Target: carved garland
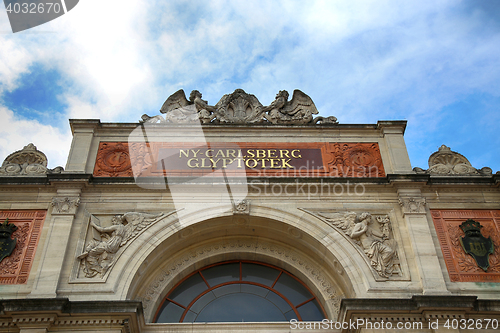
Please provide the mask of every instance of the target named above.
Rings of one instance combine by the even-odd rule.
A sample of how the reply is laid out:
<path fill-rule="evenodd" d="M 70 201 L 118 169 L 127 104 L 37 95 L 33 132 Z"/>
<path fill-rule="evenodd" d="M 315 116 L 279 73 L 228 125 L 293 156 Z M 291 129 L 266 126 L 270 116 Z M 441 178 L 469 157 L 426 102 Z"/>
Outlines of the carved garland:
<path fill-rule="evenodd" d="M 295 252 L 275 244 L 269 243 L 258 243 L 251 241 L 246 242 L 234 241 L 229 243 L 223 242 L 202 246 L 197 249 L 186 254 L 169 266 L 167 270 L 162 270 L 139 297 L 146 312 L 152 313 L 155 309 L 151 309 L 152 303 L 159 298 L 161 293 L 166 287 L 168 283 L 176 274 L 194 262 L 213 256 L 220 253 L 225 253 L 229 251 L 242 250 L 254 253 L 258 252 L 266 254 L 270 254 L 291 265 L 296 267 L 317 283 L 328 297 L 327 301 L 334 310 L 336 316 L 339 311 L 342 296 L 338 294 L 331 282 L 322 274 L 320 269 Z"/>

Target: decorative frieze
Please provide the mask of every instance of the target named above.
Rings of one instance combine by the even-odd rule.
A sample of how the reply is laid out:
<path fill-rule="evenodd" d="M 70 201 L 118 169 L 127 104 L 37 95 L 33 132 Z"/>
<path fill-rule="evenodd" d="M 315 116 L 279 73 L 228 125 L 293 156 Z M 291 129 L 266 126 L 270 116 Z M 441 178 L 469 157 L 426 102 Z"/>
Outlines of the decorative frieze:
<path fill-rule="evenodd" d="M 16 239 L 16 244 L 11 254 L 0 261 L 0 284 L 26 284 L 34 258 L 44 220 L 46 215 L 46 211 L 38 211 L 28 210 L 24 211 L 14 210 L 8 210 L 6 211 L 0 211 L 0 223 L 4 223 L 8 219 L 10 225 L 15 225 L 16 228 L 12 234 L 11 239 Z"/>

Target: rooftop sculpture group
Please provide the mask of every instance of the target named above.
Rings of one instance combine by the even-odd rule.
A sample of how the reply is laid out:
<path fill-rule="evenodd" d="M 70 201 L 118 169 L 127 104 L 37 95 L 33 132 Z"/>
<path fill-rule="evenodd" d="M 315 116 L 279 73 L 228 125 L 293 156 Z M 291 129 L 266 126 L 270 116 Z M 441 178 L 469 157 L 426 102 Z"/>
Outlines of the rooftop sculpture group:
<path fill-rule="evenodd" d="M 254 124 L 263 123 L 285 125 L 330 124 L 337 124 L 337 118 L 332 116 L 324 118 L 320 116 L 313 118 L 318 112 L 311 98 L 300 90 L 295 90 L 290 101 L 288 91 L 280 91 L 273 102 L 268 106 L 263 106 L 255 96 L 247 93 L 241 89 L 237 89 L 233 93 L 224 95 L 216 105 L 212 106 L 202 99 L 202 94 L 196 90 L 192 91 L 188 100 L 182 88 L 167 99 L 159 111 L 166 116 L 159 115 L 155 116 L 142 115 L 142 123 L 167 123 L 186 124 L 199 121 L 203 124 Z"/>

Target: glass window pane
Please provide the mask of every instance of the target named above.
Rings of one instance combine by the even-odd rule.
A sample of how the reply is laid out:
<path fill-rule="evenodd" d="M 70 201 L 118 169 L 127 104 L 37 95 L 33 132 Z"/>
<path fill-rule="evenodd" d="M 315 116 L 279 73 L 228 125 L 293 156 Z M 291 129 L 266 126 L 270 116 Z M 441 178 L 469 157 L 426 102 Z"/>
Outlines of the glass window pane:
<path fill-rule="evenodd" d="M 195 321 L 198 322 L 258 322 L 281 321 L 286 321 L 286 318 L 280 310 L 273 304 L 269 301 L 261 297 L 252 294 L 240 293 L 235 294 L 228 294 L 216 299 L 207 305 L 199 314 Z"/>
<path fill-rule="evenodd" d="M 241 292 L 252 294 L 254 294 L 258 296 L 264 297 L 268 294 L 269 290 L 265 288 L 259 286 L 246 284 L 241 284 Z"/>
<path fill-rule="evenodd" d="M 168 323 L 179 322 L 180 319 L 184 311 L 184 309 L 173 303 L 168 301 L 166 301 L 160 313 L 156 322 L 161 323 Z"/>
<path fill-rule="evenodd" d="M 248 263 L 242 263 L 242 281 L 250 281 L 260 283 L 271 287 L 274 282 L 279 275 L 279 271 L 273 268 L 261 265 Z"/>
<path fill-rule="evenodd" d="M 311 298 L 312 296 L 306 288 L 299 282 L 287 274 L 283 273 L 278 280 L 274 288 L 275 289 L 291 301 L 295 306 Z"/>
<path fill-rule="evenodd" d="M 297 316 L 293 310 L 291 310 L 286 313 L 285 312 L 285 316 L 288 322 L 289 321 L 292 319 L 294 319 L 298 320 Z"/>
<path fill-rule="evenodd" d="M 273 292 L 269 292 L 267 296 L 265 297 L 269 300 L 279 308 L 283 313 L 287 312 L 292 309 L 291 308 L 289 304 L 281 297 L 275 293 Z"/>
<path fill-rule="evenodd" d="M 196 318 L 197 314 L 191 311 L 188 311 L 185 316 L 183 322 L 190 323 L 194 322 Z"/>
<path fill-rule="evenodd" d="M 199 298 L 190 308 L 190 310 L 196 313 L 199 313 L 202 309 L 205 306 L 216 298 L 213 292 L 208 292 L 208 293 Z"/>
<path fill-rule="evenodd" d="M 323 312 L 322 312 L 320 307 L 316 300 L 313 300 L 303 305 L 298 308 L 297 309 L 303 321 L 320 321 L 325 318 L 324 317 Z"/>
<path fill-rule="evenodd" d="M 201 271 L 201 273 L 207 281 L 211 287 L 213 287 L 219 284 L 232 281 L 239 281 L 239 263 L 232 263 L 228 264 L 224 264 L 212 267 Z"/>
<path fill-rule="evenodd" d="M 237 293 L 241 291 L 241 285 L 239 284 L 229 284 L 231 285 L 226 285 L 215 289 L 212 291 L 216 297 L 220 297 L 220 296 L 232 293 Z"/>
<path fill-rule="evenodd" d="M 189 304 L 194 298 L 207 289 L 208 289 L 206 284 L 203 280 L 199 274 L 196 274 L 186 280 L 171 293 L 168 297 L 169 298 L 184 306 L 188 306 Z"/>

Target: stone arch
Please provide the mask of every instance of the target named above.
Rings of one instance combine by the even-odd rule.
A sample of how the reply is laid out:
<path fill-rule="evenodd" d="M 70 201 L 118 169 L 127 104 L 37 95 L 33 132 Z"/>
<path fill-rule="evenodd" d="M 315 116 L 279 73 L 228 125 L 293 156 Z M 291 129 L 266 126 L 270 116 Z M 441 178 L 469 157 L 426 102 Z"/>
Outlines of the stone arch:
<path fill-rule="evenodd" d="M 253 205 L 250 215 L 233 215 L 231 211 L 221 215 L 216 207 L 193 213 L 188 219 L 184 218 L 182 226 L 175 219 L 167 225 L 154 225 L 137 239 L 134 245 L 126 249 L 116 264 L 112 274 L 119 276 L 116 287 L 121 299 L 134 299 L 143 301 L 146 321 L 152 321 L 156 310 L 167 292 L 180 280 L 195 270 L 216 262 L 235 259 L 253 260 L 271 264 L 283 268 L 299 278 L 313 291 L 321 302 L 330 319 L 336 319 L 341 299 L 347 297 L 356 297 L 368 283 L 367 279 L 373 278 L 362 257 L 354 251 L 351 244 L 322 222 L 298 210 L 294 212 L 280 210 L 270 207 Z"/>

